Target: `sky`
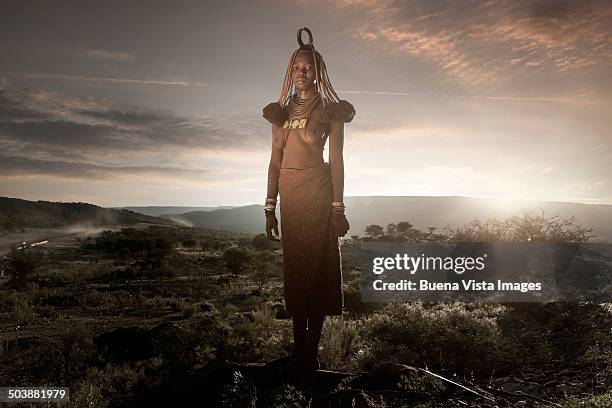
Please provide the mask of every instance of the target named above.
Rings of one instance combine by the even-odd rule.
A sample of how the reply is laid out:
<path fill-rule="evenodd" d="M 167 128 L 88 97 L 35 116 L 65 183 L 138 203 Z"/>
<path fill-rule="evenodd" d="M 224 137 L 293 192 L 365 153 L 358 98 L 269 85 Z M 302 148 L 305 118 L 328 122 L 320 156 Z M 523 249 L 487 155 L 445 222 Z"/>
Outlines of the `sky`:
<path fill-rule="evenodd" d="M 296 30 L 306 25 L 313 31 L 315 48 L 323 55 L 333 87 L 357 109 L 356 119 L 344 126 L 345 196 L 465 196 L 612 204 L 612 5 L 609 1 L 578 0 L 406 1 L 384 0 L 292 1 L 58 1 L 0 0 L 0 196 L 39 200 L 88 202 L 103 206 L 158 205 L 202 206 L 264 204 L 272 129 L 261 115 L 262 107 L 278 98 L 290 55 L 297 47 Z"/>

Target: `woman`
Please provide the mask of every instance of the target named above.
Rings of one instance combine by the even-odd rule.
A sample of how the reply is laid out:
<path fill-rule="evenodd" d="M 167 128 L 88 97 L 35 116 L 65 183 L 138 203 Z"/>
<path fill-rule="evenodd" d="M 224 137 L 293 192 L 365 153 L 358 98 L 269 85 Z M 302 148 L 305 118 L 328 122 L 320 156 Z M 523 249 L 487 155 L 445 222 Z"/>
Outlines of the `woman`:
<path fill-rule="evenodd" d="M 324 61 L 313 45 L 312 34 L 308 28 L 300 28 L 297 35 L 300 47 L 292 54 L 279 100 L 264 107 L 264 116 L 272 125 L 272 150 L 268 173 L 267 197 L 265 206 L 266 230 L 269 239 L 278 241 L 278 222 L 275 214 L 277 193 L 280 195 L 285 300 L 287 312 L 293 318 L 294 352 L 289 358 L 281 359 L 288 369 L 315 370 L 319 368 L 318 347 L 325 315 L 341 315 L 343 303 L 341 263 L 338 238 L 348 233 L 349 225 L 344 213 L 343 195 L 344 183 L 343 147 L 344 123 L 353 120 L 356 111 L 350 103 L 339 99 L 328 78 Z M 323 152 L 326 140 L 329 140 L 329 163 L 324 162 Z M 303 30 L 308 34 L 309 42 L 304 44 L 302 38 Z"/>

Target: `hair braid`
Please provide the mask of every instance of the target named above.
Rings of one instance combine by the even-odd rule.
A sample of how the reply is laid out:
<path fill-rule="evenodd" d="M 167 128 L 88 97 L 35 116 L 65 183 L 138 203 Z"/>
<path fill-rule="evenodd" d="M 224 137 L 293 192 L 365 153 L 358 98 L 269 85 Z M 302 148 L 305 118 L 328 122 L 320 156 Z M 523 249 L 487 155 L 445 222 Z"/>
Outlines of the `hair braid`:
<path fill-rule="evenodd" d="M 291 97 L 295 92 L 295 88 L 292 77 L 293 64 L 298 53 L 301 52 L 309 52 L 313 59 L 315 66 L 316 87 L 317 91 L 321 96 L 324 105 L 327 105 L 332 102 L 339 102 L 339 98 L 330 81 L 327 71 L 325 63 L 321 54 L 315 50 L 313 46 L 302 46 L 294 51 L 290 59 L 287 69 L 282 89 L 279 97 L 278 102 L 283 108 L 286 105 Z"/>

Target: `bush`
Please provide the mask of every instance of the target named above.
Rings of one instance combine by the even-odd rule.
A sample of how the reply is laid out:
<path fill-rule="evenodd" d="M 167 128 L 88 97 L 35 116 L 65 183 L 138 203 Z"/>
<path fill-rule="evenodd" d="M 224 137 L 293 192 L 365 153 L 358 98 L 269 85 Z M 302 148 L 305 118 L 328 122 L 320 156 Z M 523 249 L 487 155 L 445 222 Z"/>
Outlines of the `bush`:
<path fill-rule="evenodd" d="M 359 339 L 356 321 L 346 320 L 341 317 L 328 317 L 325 322 L 321 342 L 321 350 L 320 355 L 323 366 L 327 369 L 345 371 L 351 367 L 351 359 L 358 350 L 358 341 Z"/>
<path fill-rule="evenodd" d="M 577 398 L 573 397 L 566 400 L 561 403 L 561 405 L 555 405 L 556 407 L 565 408 L 608 408 L 612 406 L 612 391 L 596 396 L 581 398 Z"/>
<path fill-rule="evenodd" d="M 95 356 L 96 348 L 94 344 L 92 332 L 85 326 L 77 326 L 64 333 L 61 338 L 60 361 L 57 362 L 61 364 L 59 367 L 62 371 L 62 376 L 64 383 L 73 383 L 74 380 L 82 376 L 90 365 Z"/>
<path fill-rule="evenodd" d="M 237 247 L 232 247 L 224 251 L 223 256 L 226 268 L 234 275 L 236 276 L 242 272 L 247 267 L 251 260 L 251 256 L 250 252 L 244 249 Z"/>
<path fill-rule="evenodd" d="M 592 229 L 585 228 L 577 224 L 574 217 L 561 217 L 557 215 L 550 217 L 546 217 L 543 211 L 539 216 L 530 211 L 524 210 L 520 216 L 513 216 L 503 219 L 493 218 L 483 223 L 478 220 L 474 220 L 466 226 L 455 229 L 447 228 L 446 237 L 451 242 L 567 242 L 579 243 L 586 242 L 594 236 L 591 235 Z"/>
<path fill-rule="evenodd" d="M 15 323 L 22 325 L 32 323 L 38 318 L 37 313 L 33 309 L 31 304 L 27 298 L 21 297 L 17 297 L 12 310 L 11 316 Z"/>
<path fill-rule="evenodd" d="M 13 248 L 6 263 L 6 271 L 10 279 L 8 284 L 16 289 L 22 290 L 25 289 L 40 265 L 41 253 L 38 251 L 26 248 L 19 250 Z"/>
<path fill-rule="evenodd" d="M 268 303 L 263 303 L 258 310 L 252 311 L 251 314 L 253 323 L 258 326 L 265 330 L 266 330 L 272 327 L 274 323 L 276 314 L 272 306 Z"/>
<path fill-rule="evenodd" d="M 420 372 L 416 372 L 409 374 L 402 374 L 399 379 L 398 388 L 403 391 L 421 396 L 434 396 L 438 394 L 443 393 L 446 389 L 445 383 L 441 380 L 431 375 Z"/>
<path fill-rule="evenodd" d="M 195 305 L 191 304 L 188 304 L 183 310 L 183 317 L 185 318 L 189 318 L 195 315 L 196 311 L 197 310 Z"/>
<path fill-rule="evenodd" d="M 376 313 L 364 320 L 363 335 L 368 344 L 368 348 L 375 358 L 361 360 L 371 362 L 372 366 L 362 368 L 370 371 L 387 362 L 400 363 L 417 367 L 428 367 L 434 370 L 447 370 L 454 373 L 469 375 L 473 372 L 477 375 L 487 376 L 491 374 L 491 367 L 500 365 L 505 360 L 503 342 L 495 322 L 495 316 L 499 310 L 483 308 L 474 308 L 469 305 L 457 303 L 453 304 L 437 304 L 428 308 L 421 303 L 395 303 L 387 306 L 380 312 Z"/>
<path fill-rule="evenodd" d="M 268 406 L 272 408 L 301 408 L 309 406 L 307 399 L 301 391 L 292 385 L 288 384 L 282 384 L 282 385 L 274 389 L 274 396 L 270 402 Z"/>

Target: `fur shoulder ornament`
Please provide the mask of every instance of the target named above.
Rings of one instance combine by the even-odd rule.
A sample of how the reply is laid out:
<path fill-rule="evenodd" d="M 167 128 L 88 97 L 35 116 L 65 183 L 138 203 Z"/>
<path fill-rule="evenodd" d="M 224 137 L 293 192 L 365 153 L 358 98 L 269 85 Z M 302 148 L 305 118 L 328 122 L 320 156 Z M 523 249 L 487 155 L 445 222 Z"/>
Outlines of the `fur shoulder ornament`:
<path fill-rule="evenodd" d="M 287 119 L 287 114 L 283 108 L 282 108 L 278 102 L 272 102 L 264 107 L 263 112 L 263 117 L 272 124 L 279 126 L 283 126 L 283 124 Z"/>
<path fill-rule="evenodd" d="M 341 100 L 338 102 L 333 102 L 329 103 L 326 107 L 326 112 L 328 117 L 330 121 L 341 121 L 347 123 L 352 121 L 356 113 L 354 106 L 346 100 Z"/>

